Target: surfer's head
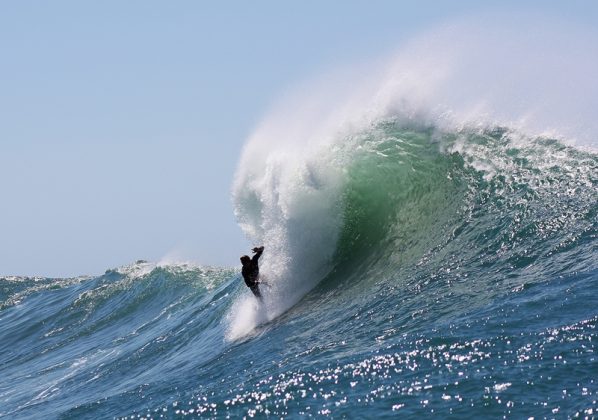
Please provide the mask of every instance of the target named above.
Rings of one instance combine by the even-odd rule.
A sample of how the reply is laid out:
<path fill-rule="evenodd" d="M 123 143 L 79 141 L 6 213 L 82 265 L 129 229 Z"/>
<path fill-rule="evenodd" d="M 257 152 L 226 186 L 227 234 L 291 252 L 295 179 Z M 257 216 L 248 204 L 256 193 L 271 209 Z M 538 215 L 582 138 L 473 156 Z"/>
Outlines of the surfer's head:
<path fill-rule="evenodd" d="M 249 256 L 245 255 L 241 257 L 240 256 L 240 260 L 243 265 L 244 265 L 250 262 L 250 260 L 251 260 Z"/>

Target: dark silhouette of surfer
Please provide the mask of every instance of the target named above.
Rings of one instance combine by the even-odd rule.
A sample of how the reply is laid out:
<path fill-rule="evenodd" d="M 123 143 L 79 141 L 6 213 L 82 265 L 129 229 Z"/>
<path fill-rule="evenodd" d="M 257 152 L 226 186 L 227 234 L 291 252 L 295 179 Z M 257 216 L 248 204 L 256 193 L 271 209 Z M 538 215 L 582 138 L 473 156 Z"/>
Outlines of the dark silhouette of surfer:
<path fill-rule="evenodd" d="M 257 298 L 260 299 L 262 298 L 259 288 L 260 283 L 266 284 L 263 282 L 259 282 L 259 270 L 258 261 L 264 250 L 264 246 L 256 247 L 251 250 L 256 254 L 251 258 L 246 255 L 242 256 L 240 260 L 242 264 L 242 275 L 246 284 Z"/>

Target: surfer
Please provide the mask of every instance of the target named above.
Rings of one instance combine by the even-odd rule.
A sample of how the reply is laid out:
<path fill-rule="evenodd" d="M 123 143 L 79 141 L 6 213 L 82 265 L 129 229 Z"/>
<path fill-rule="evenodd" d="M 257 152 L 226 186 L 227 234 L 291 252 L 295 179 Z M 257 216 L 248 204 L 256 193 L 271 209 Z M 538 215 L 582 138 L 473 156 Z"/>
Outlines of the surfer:
<path fill-rule="evenodd" d="M 246 284 L 257 298 L 260 299 L 262 298 L 259 288 L 259 271 L 258 260 L 262 254 L 264 250 L 264 246 L 259 247 L 255 247 L 251 250 L 256 254 L 251 258 L 249 256 L 245 255 L 240 258 L 242 265 L 242 275 Z"/>

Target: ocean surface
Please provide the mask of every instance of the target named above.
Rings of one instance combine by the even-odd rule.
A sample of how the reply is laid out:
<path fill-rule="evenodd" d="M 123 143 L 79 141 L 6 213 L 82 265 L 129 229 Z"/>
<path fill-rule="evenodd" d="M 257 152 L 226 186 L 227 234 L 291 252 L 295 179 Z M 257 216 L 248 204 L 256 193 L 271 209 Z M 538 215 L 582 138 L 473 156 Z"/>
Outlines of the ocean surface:
<path fill-rule="evenodd" d="M 246 140 L 231 187 L 232 211 L 252 246 L 266 246 L 260 262 L 263 302 L 256 300 L 244 284 L 239 267 L 205 267 L 196 264 L 137 261 L 122 267 L 107 267 L 103 275 L 63 278 L 0 276 L 0 419 L 197 418 L 296 418 L 329 416 L 333 418 L 598 418 L 598 95 L 597 38 L 551 24 L 541 29 L 524 20 L 522 26 L 485 20 L 472 28 L 440 30 L 408 44 L 374 72 L 355 65 L 355 75 L 331 77 L 298 87 L 298 93 L 276 103 Z"/>
<path fill-rule="evenodd" d="M 530 137 L 504 127 L 449 130 L 387 118 L 300 157 L 293 152 L 283 158 L 270 156 L 264 172 L 253 167 L 240 171 L 233 191 L 236 215 L 249 237 L 266 245 L 262 263 L 264 302 L 258 302 L 244 285 L 238 269 L 144 262 L 107 270 L 101 277 L 54 278 L 0 277 L 0 418 L 49 419 L 228 417 L 310 417 L 360 418 L 405 416 L 542 418 L 595 417 L 598 409 L 598 154 L 546 136 Z"/>

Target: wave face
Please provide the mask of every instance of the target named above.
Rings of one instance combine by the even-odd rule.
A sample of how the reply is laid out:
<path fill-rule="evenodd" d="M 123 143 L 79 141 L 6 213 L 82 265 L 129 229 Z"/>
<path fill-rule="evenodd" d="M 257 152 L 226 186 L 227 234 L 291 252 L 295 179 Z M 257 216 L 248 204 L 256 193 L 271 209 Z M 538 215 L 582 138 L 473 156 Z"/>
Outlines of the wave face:
<path fill-rule="evenodd" d="M 553 106 L 538 106 L 523 119 L 519 100 L 507 101 L 513 90 L 522 92 L 526 78 L 504 66 L 504 53 L 516 44 L 481 43 L 495 54 L 478 63 L 457 48 L 458 42 L 442 33 L 441 42 L 418 41 L 403 52 L 388 73 L 367 73 L 371 83 L 350 84 L 352 94 L 318 98 L 325 89 L 290 107 L 279 106 L 248 140 L 233 184 L 233 203 L 241 228 L 256 245 L 266 245 L 260 271 L 270 285 L 263 288 L 264 303 L 258 303 L 243 284 L 239 270 L 176 264 L 165 265 L 140 262 L 95 276 L 67 279 L 0 277 L 0 418 L 209 417 L 284 417 L 323 416 L 360 418 L 435 415 L 443 417 L 556 417 L 593 416 L 597 410 L 596 331 L 598 324 L 598 156 L 594 149 L 598 133 L 590 120 L 581 132 L 565 122 L 565 114 L 552 118 Z M 542 73 L 524 97 L 550 102 L 563 94 L 546 93 L 541 81 L 555 81 Z M 584 107 L 597 97 L 593 80 L 571 87 Z M 541 63 L 548 72 L 552 56 L 541 49 Z M 583 63 L 564 53 L 557 57 L 567 63 Z M 475 45 L 465 44 L 479 58 Z"/>
<path fill-rule="evenodd" d="M 554 277 L 564 273 L 591 268 L 594 251 L 591 245 L 596 230 L 597 168 L 596 155 L 565 146 L 551 138 L 526 138 L 502 128 L 439 133 L 432 127 L 405 128 L 392 121 L 382 123 L 361 135 L 354 160 L 348 168 L 346 185 L 342 193 L 343 221 L 334 264 L 341 270 L 348 265 L 350 271 L 365 270 L 365 277 L 374 278 L 400 275 L 430 281 L 445 272 L 462 279 L 484 277 L 485 288 L 501 292 L 524 281 L 528 277 Z M 468 287 L 474 287 L 473 280 L 468 280 Z"/>

